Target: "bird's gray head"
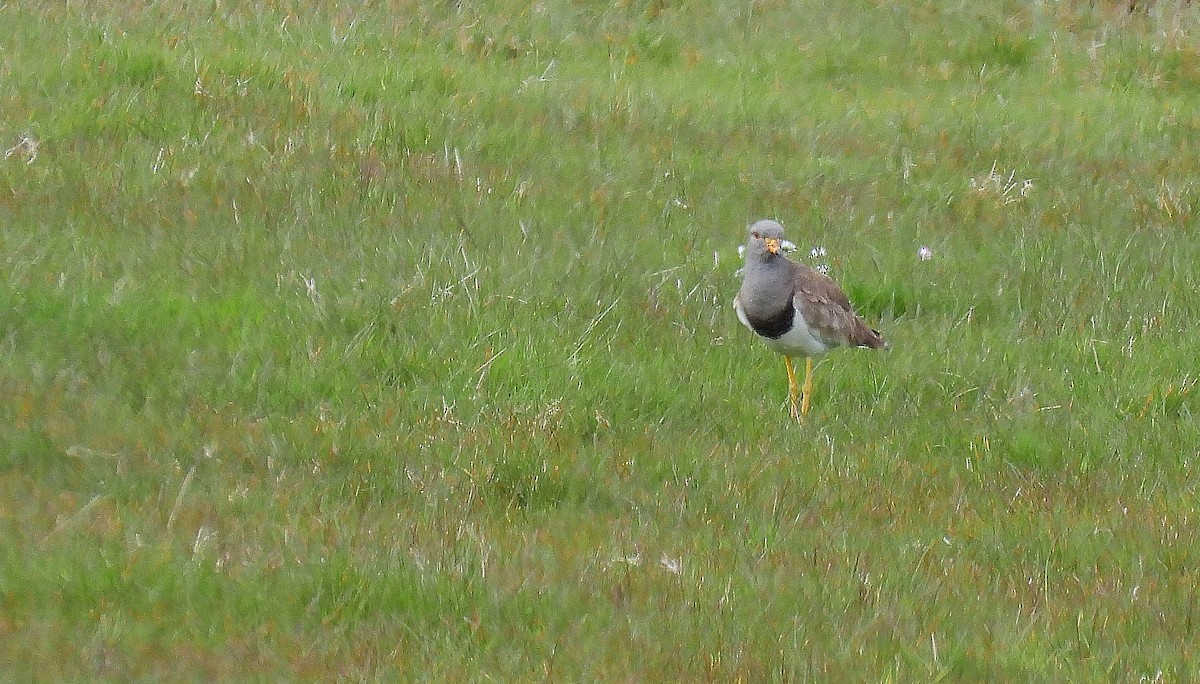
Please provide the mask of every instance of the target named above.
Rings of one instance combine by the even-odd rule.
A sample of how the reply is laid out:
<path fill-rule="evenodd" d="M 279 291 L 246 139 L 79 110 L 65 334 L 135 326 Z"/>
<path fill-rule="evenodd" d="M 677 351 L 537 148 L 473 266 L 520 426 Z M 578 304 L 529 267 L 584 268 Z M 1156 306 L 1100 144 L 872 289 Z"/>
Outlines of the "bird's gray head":
<path fill-rule="evenodd" d="M 766 219 L 755 222 L 749 228 L 746 246 L 746 257 L 748 262 L 752 259 L 770 261 L 780 255 L 786 243 L 783 225 L 773 220 Z"/>

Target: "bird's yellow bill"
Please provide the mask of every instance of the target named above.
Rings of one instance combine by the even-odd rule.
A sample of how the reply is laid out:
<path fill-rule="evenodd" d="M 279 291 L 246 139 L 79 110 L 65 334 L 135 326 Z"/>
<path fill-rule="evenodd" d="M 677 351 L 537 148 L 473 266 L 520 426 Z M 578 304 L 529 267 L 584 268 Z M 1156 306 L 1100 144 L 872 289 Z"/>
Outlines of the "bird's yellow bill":
<path fill-rule="evenodd" d="M 780 250 L 780 240 L 776 238 L 765 238 L 765 244 L 768 251 L 772 254 L 779 254 Z"/>

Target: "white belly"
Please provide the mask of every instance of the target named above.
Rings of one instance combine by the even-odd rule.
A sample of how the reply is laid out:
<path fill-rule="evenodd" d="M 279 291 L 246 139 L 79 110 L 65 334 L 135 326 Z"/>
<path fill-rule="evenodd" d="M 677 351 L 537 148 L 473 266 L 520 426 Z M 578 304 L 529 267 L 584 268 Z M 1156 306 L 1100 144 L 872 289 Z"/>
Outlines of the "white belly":
<path fill-rule="evenodd" d="M 832 349 L 835 345 L 827 344 L 817 337 L 801 313 L 797 310 L 793 323 L 793 327 L 787 333 L 775 339 L 758 336 L 766 345 L 775 352 L 789 356 L 820 356 Z M 739 319 L 742 324 L 753 331 L 742 309 L 740 302 L 735 299 L 735 308 Z"/>
<path fill-rule="evenodd" d="M 777 339 L 761 338 L 767 346 L 776 352 L 790 356 L 820 356 L 832 349 L 832 345 L 827 345 L 816 336 L 803 318 L 801 314 L 797 312 L 792 329 Z"/>

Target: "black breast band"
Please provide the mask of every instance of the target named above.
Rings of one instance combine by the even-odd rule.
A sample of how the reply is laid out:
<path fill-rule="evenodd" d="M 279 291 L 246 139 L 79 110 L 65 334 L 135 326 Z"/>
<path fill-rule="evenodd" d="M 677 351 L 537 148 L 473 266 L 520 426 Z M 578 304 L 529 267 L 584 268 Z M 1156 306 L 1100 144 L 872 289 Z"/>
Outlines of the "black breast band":
<path fill-rule="evenodd" d="M 796 311 L 790 297 L 786 305 L 776 313 L 763 317 L 752 316 L 749 312 L 745 312 L 747 320 L 754 332 L 763 337 L 771 339 L 776 339 L 782 336 L 792 328 Z"/>

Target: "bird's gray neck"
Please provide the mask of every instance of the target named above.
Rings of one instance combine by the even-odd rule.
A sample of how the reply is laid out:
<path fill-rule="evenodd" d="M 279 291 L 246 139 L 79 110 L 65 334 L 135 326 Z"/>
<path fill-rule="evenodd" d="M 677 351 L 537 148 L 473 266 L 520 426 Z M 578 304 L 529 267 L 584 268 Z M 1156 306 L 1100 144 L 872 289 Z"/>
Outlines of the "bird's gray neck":
<path fill-rule="evenodd" d="M 745 305 L 765 313 L 770 312 L 790 304 L 793 292 L 791 279 L 792 275 L 789 262 L 784 258 L 773 255 L 765 256 L 751 255 L 746 260 L 742 293 Z"/>
<path fill-rule="evenodd" d="M 793 326 L 795 311 L 793 303 L 793 292 L 794 286 L 788 261 L 777 258 L 768 259 L 752 258 L 747 261 L 744 280 L 738 298 L 742 320 L 756 333 L 768 339 L 776 339 L 787 333 Z"/>

